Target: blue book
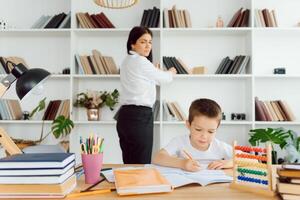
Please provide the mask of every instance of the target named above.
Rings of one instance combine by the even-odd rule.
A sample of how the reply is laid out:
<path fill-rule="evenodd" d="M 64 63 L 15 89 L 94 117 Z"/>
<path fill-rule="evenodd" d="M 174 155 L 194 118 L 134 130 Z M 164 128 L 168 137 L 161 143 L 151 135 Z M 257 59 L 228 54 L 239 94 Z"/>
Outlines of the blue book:
<path fill-rule="evenodd" d="M 75 154 L 71 153 L 30 153 L 26 154 L 19 154 L 10 156 L 0 159 L 0 169 L 18 169 L 37 168 L 39 169 L 44 168 L 63 168 L 73 161 L 75 160 Z"/>

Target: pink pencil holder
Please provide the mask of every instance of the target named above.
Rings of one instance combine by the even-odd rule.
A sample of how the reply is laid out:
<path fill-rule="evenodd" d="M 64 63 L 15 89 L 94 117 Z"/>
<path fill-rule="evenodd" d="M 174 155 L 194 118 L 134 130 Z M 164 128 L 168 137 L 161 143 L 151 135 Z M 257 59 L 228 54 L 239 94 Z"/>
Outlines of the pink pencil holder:
<path fill-rule="evenodd" d="M 82 154 L 82 163 L 84 171 L 85 179 L 85 183 L 88 184 L 93 184 L 100 180 L 100 172 L 102 167 L 103 159 L 103 153 L 98 153 L 100 154 Z"/>

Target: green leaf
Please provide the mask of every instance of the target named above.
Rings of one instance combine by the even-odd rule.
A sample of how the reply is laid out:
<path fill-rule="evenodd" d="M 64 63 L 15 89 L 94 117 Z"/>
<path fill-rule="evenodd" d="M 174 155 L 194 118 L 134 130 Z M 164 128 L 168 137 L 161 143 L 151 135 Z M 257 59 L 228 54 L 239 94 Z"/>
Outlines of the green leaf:
<path fill-rule="evenodd" d="M 250 136 L 249 140 L 248 140 L 251 145 L 256 146 L 260 143 L 264 143 L 269 141 L 273 144 L 278 144 L 282 150 L 287 144 L 287 140 L 291 137 L 289 132 L 282 129 L 282 128 L 275 129 L 269 128 L 265 128 L 267 129 L 253 129 L 249 131 Z"/>
<path fill-rule="evenodd" d="M 41 110 L 45 109 L 46 102 L 45 104 L 46 97 L 40 101 L 37 107 L 34 108 L 30 114 L 29 117 L 32 118 L 36 112 L 43 111 Z"/>
<path fill-rule="evenodd" d="M 74 127 L 74 125 L 73 121 L 68 118 L 64 118 L 66 117 L 62 115 L 60 115 L 52 122 L 52 126 L 51 129 L 55 138 L 63 137 L 69 134 Z"/>

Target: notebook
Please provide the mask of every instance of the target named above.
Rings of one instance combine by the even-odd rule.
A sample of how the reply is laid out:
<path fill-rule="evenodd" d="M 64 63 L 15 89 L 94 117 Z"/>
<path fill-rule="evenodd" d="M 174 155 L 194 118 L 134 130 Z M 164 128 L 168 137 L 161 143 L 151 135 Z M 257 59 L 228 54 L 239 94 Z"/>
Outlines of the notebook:
<path fill-rule="evenodd" d="M 25 154 L 18 154 L 10 156 L 0 159 L 0 169 L 16 169 L 35 168 L 63 168 L 75 159 L 75 155 L 72 153 L 27 153 Z"/>
<path fill-rule="evenodd" d="M 144 169 L 145 168 L 154 168 L 158 170 L 168 181 L 171 185 L 175 188 L 194 183 L 199 184 L 203 186 L 205 186 L 209 184 L 218 183 L 232 182 L 233 178 L 232 177 L 225 174 L 223 170 L 210 170 L 204 169 L 197 172 L 189 172 L 176 168 L 164 167 L 156 165 L 148 164 L 150 165 L 145 165 Z M 108 170 L 108 171 L 101 172 L 109 182 L 114 182 L 115 178 L 112 170 Z M 135 169 L 132 167 L 128 168 L 125 169 Z"/>
<path fill-rule="evenodd" d="M 129 195 L 140 194 L 155 193 L 170 192 L 173 190 L 171 185 L 164 176 L 162 176 L 158 170 L 154 168 L 138 168 L 134 169 L 119 169 L 113 170 L 113 172 L 115 179 L 115 184 L 117 192 L 120 195 Z"/>

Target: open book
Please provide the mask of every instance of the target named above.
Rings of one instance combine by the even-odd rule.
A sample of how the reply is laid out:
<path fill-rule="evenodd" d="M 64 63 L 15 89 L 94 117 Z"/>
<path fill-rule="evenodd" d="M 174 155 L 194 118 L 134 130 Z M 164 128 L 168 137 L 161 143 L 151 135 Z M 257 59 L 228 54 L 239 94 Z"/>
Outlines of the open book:
<path fill-rule="evenodd" d="M 179 169 L 175 168 L 165 167 L 154 165 L 145 165 L 145 168 L 156 168 L 168 181 L 171 185 L 175 188 L 190 184 L 195 183 L 199 184 L 203 186 L 214 183 L 230 182 L 234 179 L 232 177 L 225 174 L 224 171 L 220 170 L 208 170 L 204 169 L 197 172 L 189 172 Z M 113 170 L 110 170 L 102 172 L 103 174 L 109 182 L 114 182 L 114 179 Z M 129 167 L 132 168 L 134 167 Z"/>

